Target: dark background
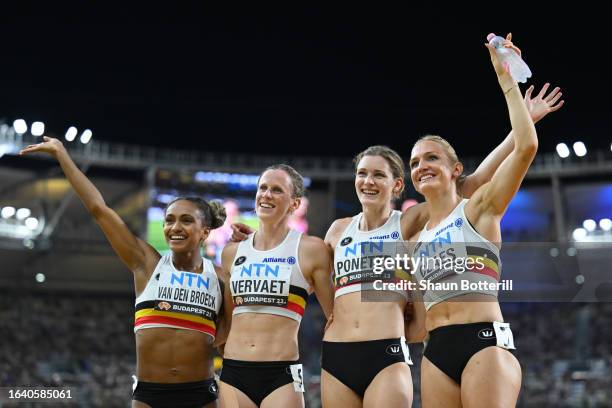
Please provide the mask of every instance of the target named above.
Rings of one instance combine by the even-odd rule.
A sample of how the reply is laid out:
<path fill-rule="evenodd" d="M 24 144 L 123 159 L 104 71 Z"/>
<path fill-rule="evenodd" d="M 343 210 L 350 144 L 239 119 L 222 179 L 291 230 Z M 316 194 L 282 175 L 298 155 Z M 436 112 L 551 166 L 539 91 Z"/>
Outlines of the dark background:
<path fill-rule="evenodd" d="M 192 1 L 159 8 L 146 3 L 97 6 L 86 2 L 30 6 L 15 10 L 4 9 L 0 31 L 2 42 L 0 77 L 0 118 L 45 121 L 48 133 L 62 137 L 69 126 L 92 129 L 95 140 L 225 152 L 351 156 L 370 144 L 388 144 L 406 156 L 417 136 L 437 132 L 456 144 L 460 156 L 482 156 L 510 130 L 505 104 L 483 43 L 490 31 L 503 35 L 510 30 L 534 74 L 530 81 L 539 89 L 547 80 L 562 87 L 567 106 L 538 125 L 542 152 L 552 152 L 556 143 L 583 140 L 589 149 L 610 149 L 609 62 L 605 12 L 584 6 L 560 11 L 558 6 L 536 13 L 532 4 L 491 4 L 471 9 L 462 5 L 400 8 L 378 5 L 290 9 L 232 4 L 223 10 Z"/>

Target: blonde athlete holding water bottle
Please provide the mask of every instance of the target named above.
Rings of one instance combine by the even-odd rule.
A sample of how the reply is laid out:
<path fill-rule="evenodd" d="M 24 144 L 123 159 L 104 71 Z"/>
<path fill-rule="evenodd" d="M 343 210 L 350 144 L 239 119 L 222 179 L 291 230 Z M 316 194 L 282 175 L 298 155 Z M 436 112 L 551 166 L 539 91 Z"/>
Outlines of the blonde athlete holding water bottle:
<path fill-rule="evenodd" d="M 511 351 L 515 348 L 509 324 L 504 322 L 497 298 L 497 290 L 492 288 L 500 279 L 501 219 L 518 190 L 537 151 L 538 141 L 534 125 L 516 82 L 498 60 L 494 48 L 486 43 L 504 97 L 508 108 L 514 142 L 512 151 L 499 167 L 489 182 L 481 186 L 467 199 L 459 195 L 457 183 L 464 169 L 450 143 L 438 136 L 425 136 L 413 146 L 410 162 L 411 178 L 416 190 L 425 196 L 429 212 L 429 221 L 423 229 L 412 237 L 416 242 L 413 257 L 422 257 L 415 276 L 418 281 L 431 284 L 421 293 L 423 302 L 415 302 L 415 317 L 408 327 L 408 333 L 418 341 L 428 337 L 421 368 L 421 394 L 423 406 L 464 407 L 508 407 L 516 405 L 521 383 L 521 367 Z M 451 284 L 460 288 L 463 282 L 475 284 L 468 290 L 455 290 Z M 450 258 L 454 261 L 461 259 L 462 268 L 447 266 Z M 436 262 L 425 261 L 443 259 L 444 267 L 435 267 Z M 434 286 L 443 280 L 446 285 Z"/>

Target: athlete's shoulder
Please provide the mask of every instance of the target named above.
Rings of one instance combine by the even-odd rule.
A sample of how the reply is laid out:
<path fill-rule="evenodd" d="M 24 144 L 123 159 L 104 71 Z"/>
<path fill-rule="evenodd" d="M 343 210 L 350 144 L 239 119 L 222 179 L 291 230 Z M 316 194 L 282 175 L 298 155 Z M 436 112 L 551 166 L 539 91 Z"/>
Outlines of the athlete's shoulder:
<path fill-rule="evenodd" d="M 408 208 L 402 212 L 401 219 L 410 219 L 414 220 L 428 215 L 429 208 L 427 202 L 422 202 L 414 205 Z"/>
<path fill-rule="evenodd" d="M 237 252 L 239 244 L 238 242 L 228 242 L 223 249 L 222 254 L 222 263 L 223 267 L 228 267 L 231 263 Z"/>
<path fill-rule="evenodd" d="M 409 239 L 422 230 L 429 219 L 429 206 L 425 201 L 412 206 L 404 211 L 403 212 L 400 220 L 402 228 L 402 232 L 405 239 Z"/>
<path fill-rule="evenodd" d="M 334 221 L 329 228 L 325 237 L 325 243 L 334 248 L 342 235 L 350 224 L 353 218 L 351 217 L 347 217 L 345 218 L 341 218 Z"/>
<path fill-rule="evenodd" d="M 215 273 L 217 275 L 218 279 L 222 279 L 223 273 L 222 267 L 215 264 L 213 264 Z"/>
<path fill-rule="evenodd" d="M 310 280 L 312 271 L 321 269 L 328 270 L 332 261 L 332 251 L 326 243 L 321 238 L 303 234 L 300 243 L 299 252 L 300 266 L 303 273 L 307 280 Z"/>
<path fill-rule="evenodd" d="M 225 245 L 222 252 L 225 253 L 232 252 L 236 252 L 240 243 L 241 242 L 236 242 L 230 241 L 225 244 Z"/>
<path fill-rule="evenodd" d="M 327 250 L 327 246 L 323 239 L 319 238 L 319 237 L 303 234 L 300 243 L 300 248 L 310 253 L 315 253 L 316 251 Z"/>

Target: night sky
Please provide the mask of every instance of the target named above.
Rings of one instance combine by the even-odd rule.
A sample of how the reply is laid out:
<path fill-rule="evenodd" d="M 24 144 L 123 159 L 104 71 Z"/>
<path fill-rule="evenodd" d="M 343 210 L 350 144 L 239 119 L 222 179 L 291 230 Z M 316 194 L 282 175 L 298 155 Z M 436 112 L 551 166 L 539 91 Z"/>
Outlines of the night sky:
<path fill-rule="evenodd" d="M 69 126 L 92 129 L 96 140 L 224 152 L 335 156 L 350 156 L 371 144 L 387 144 L 407 155 L 417 136 L 435 132 L 455 143 L 460 156 L 483 155 L 506 135 L 510 128 L 505 105 L 484 44 L 488 32 L 512 33 L 534 75 L 530 81 L 538 88 L 547 81 L 562 87 L 567 105 L 538 125 L 541 151 L 553 151 L 557 142 L 583 140 L 589 149 L 611 149 L 609 71 L 609 35 L 602 11 L 573 9 L 561 16 L 536 16 L 529 10 L 505 13 L 505 18 L 496 18 L 492 10 L 442 9 L 349 8 L 287 9 L 234 8 L 211 10 L 201 3 L 184 3 L 171 9 L 152 9 L 147 5 L 98 9 L 81 1 L 79 8 L 53 5 L 1 13 L 0 117 L 10 122 L 19 117 L 46 122 L 48 134 L 63 136 Z"/>

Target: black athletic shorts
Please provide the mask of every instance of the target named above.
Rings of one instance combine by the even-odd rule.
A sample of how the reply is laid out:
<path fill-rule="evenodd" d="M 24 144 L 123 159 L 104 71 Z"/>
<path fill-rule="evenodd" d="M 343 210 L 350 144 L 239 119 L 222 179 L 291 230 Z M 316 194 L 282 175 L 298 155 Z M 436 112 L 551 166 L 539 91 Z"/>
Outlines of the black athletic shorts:
<path fill-rule="evenodd" d="M 431 331 L 424 352 L 424 356 L 444 373 L 454 380 L 457 384 L 461 384 L 461 375 L 471 357 L 482 349 L 493 346 L 498 346 L 507 350 L 514 354 L 514 342 L 512 333 L 507 323 L 489 322 L 474 323 L 442 326 Z"/>
<path fill-rule="evenodd" d="M 223 366 L 220 377 L 220 381 L 230 385 L 241 391 L 246 395 L 258 406 L 270 394 L 277 389 L 287 384 L 293 383 L 296 392 L 304 392 L 303 373 L 302 365 L 297 361 L 270 361 L 264 362 L 223 359 Z"/>
<path fill-rule="evenodd" d="M 323 342 L 321 367 L 330 374 L 351 389 L 362 398 L 367 388 L 379 372 L 391 365 L 397 363 L 412 364 L 408 348 L 404 338 L 352 342 Z"/>
<path fill-rule="evenodd" d="M 139 381 L 135 378 L 135 387 L 133 391 L 133 400 L 139 401 L 147 404 L 153 408 L 200 408 L 218 399 L 218 387 L 215 379 L 209 379 L 201 381 L 184 383 L 156 383 Z"/>

